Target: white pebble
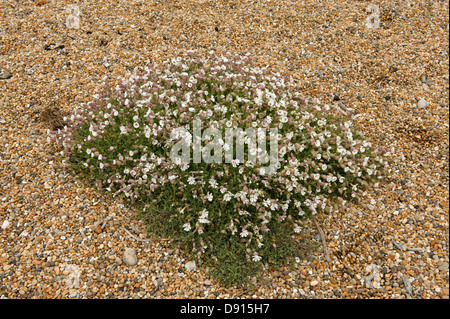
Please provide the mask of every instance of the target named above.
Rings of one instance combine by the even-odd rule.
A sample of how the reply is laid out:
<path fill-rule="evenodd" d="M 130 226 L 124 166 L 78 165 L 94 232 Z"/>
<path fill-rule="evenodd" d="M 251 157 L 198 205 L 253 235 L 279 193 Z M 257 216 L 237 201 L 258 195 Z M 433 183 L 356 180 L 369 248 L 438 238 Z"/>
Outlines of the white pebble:
<path fill-rule="evenodd" d="M 137 255 L 135 250 L 131 248 L 125 248 L 125 250 L 123 256 L 123 261 L 126 265 L 131 266 L 137 265 L 138 261 Z"/>
<path fill-rule="evenodd" d="M 189 261 L 191 262 L 187 262 L 185 265 L 185 267 L 187 271 L 195 271 L 196 269 L 196 265 L 195 261 Z"/>
<path fill-rule="evenodd" d="M 8 220 L 5 220 L 2 225 L 1 227 L 3 230 L 7 228 L 10 224 Z"/>
<path fill-rule="evenodd" d="M 418 102 L 417 106 L 420 108 L 425 108 L 427 105 L 427 101 L 423 98 L 421 98 Z"/>

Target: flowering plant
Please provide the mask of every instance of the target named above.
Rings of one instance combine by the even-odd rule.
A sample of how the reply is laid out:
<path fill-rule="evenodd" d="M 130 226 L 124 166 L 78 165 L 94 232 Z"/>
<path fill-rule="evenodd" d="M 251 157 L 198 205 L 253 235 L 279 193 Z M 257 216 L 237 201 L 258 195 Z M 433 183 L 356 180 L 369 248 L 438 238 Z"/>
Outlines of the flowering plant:
<path fill-rule="evenodd" d="M 328 212 L 356 197 L 358 190 L 381 178 L 381 173 L 386 164 L 381 153 L 352 130 L 352 122 L 347 118 L 339 117 L 330 105 L 308 104 L 289 88 L 290 80 L 263 68 L 254 67 L 250 56 L 215 55 L 211 53 L 204 58 L 197 58 L 191 53 L 166 61 L 160 66 L 148 66 L 125 79 L 120 78 L 117 86 L 113 87 L 106 83 L 102 94 L 96 95 L 94 101 L 75 109 L 67 119 L 68 125 L 57 132 L 52 132 L 52 138 L 62 145 L 63 162 L 77 173 L 94 179 L 97 185 L 115 196 L 122 195 L 139 205 L 141 213 L 155 219 L 164 218 L 156 232 L 166 229 L 166 235 L 183 238 L 196 255 L 208 255 L 214 260 L 218 259 L 216 243 L 243 246 L 239 251 L 248 264 L 258 264 L 269 261 L 266 254 L 268 248 L 274 249 L 274 225 L 284 224 L 298 234 L 301 230 L 301 218 L 321 211 Z M 174 148 L 182 140 L 184 146 L 196 148 L 201 157 L 194 160 L 195 154 L 188 153 L 184 160 L 174 156 Z M 271 157 L 276 159 L 270 173 L 266 170 L 268 155 L 263 143 L 256 144 L 270 129 Z M 217 135 L 193 134 L 194 120 L 202 130 L 214 129 Z M 247 146 L 247 157 L 238 156 L 238 143 Z M 223 140 L 223 132 L 233 127 L 235 132 Z"/>

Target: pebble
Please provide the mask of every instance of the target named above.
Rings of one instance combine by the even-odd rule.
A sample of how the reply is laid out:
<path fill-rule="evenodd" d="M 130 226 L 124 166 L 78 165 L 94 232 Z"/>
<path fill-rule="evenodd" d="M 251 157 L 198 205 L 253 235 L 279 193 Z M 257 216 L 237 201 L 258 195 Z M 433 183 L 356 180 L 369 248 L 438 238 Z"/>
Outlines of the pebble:
<path fill-rule="evenodd" d="M 417 106 L 420 108 L 424 108 L 426 107 L 428 103 L 427 102 L 424 98 L 422 98 L 418 101 Z"/>
<path fill-rule="evenodd" d="M 439 265 L 439 270 L 442 271 L 448 270 L 449 268 L 449 264 L 448 262 L 444 262 L 440 267 Z"/>
<path fill-rule="evenodd" d="M 3 68 L 0 68 L 0 80 L 10 79 L 8 78 L 12 77 L 12 73 L 8 70 Z"/>
<path fill-rule="evenodd" d="M 196 269 L 196 262 L 194 261 L 190 261 L 186 263 L 185 266 L 186 270 L 189 271 L 195 271 Z"/>
<path fill-rule="evenodd" d="M 123 255 L 123 261 L 126 265 L 131 266 L 135 266 L 138 262 L 138 260 L 137 255 L 135 250 L 131 248 L 125 248 Z"/>
<path fill-rule="evenodd" d="M 4 220 L 1 227 L 3 230 L 7 228 L 10 224 L 11 223 L 7 220 Z"/>

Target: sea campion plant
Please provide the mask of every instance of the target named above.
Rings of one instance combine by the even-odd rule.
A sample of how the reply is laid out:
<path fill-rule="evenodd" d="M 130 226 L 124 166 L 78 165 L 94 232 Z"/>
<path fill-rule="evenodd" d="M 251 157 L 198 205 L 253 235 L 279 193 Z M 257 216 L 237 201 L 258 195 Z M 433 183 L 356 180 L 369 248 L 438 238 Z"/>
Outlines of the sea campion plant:
<path fill-rule="evenodd" d="M 235 283 L 249 274 L 245 270 L 258 271 L 262 264 L 269 264 L 278 256 L 288 257 L 292 252 L 283 254 L 282 233 L 301 233 L 301 219 L 313 214 L 338 210 L 339 205 L 356 198 L 359 190 L 380 179 L 386 164 L 381 153 L 354 131 L 350 119 L 336 114 L 331 106 L 305 103 L 288 85 L 291 81 L 265 68 L 255 68 L 250 56 L 210 53 L 203 58 L 195 57 L 193 51 L 157 66 L 149 65 L 143 70 L 137 70 L 126 79 L 120 77 L 116 87 L 105 83 L 103 92 L 95 96 L 93 101 L 75 109 L 67 119 L 67 126 L 51 134 L 51 138 L 62 146 L 63 163 L 76 173 L 92 180 L 101 188 L 115 196 L 121 195 L 138 205 L 140 213 L 150 224 L 150 230 L 158 234 L 178 239 L 176 243 L 197 256 L 206 258 L 218 269 L 224 265 L 231 268 L 230 259 L 240 265 L 230 276 L 226 268 L 216 272 L 224 282 Z M 278 160 L 274 174 L 261 173 L 262 161 L 234 160 L 209 162 L 201 161 L 172 161 L 171 155 L 174 145 L 184 138 L 190 146 L 194 144 L 189 133 L 182 136 L 171 134 L 182 127 L 186 133 L 191 131 L 195 120 L 200 121 L 202 129 L 215 128 L 224 134 L 226 128 L 239 128 L 244 133 L 234 137 L 247 143 L 248 154 L 259 154 L 261 150 L 251 146 L 245 132 L 249 128 L 267 132 L 276 128 L 277 152 Z M 219 143 L 227 150 L 231 141 L 213 140 L 204 134 L 201 138 L 201 148 L 210 150 L 209 143 Z"/>

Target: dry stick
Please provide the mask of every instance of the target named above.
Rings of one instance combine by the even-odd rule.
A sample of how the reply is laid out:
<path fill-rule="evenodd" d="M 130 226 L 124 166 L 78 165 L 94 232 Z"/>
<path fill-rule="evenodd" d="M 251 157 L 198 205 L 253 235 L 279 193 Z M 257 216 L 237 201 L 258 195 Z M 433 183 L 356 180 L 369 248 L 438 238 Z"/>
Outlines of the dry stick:
<path fill-rule="evenodd" d="M 97 228 L 100 224 L 102 224 L 101 228 L 103 229 L 106 224 L 109 220 L 111 220 L 113 219 L 109 216 L 107 216 L 103 218 L 95 223 L 92 228 L 93 229 Z"/>
<path fill-rule="evenodd" d="M 144 239 L 143 239 L 136 237 L 129 232 L 125 227 L 124 229 L 125 231 L 129 236 L 138 241 L 150 242 L 153 241 L 168 241 L 173 239 L 160 238 Z M 172 240 L 176 240 L 178 239 L 174 239 Z"/>
<path fill-rule="evenodd" d="M 397 248 L 402 251 L 409 250 L 407 251 L 419 252 L 423 252 L 424 250 L 423 248 L 407 247 L 404 248 L 399 244 L 393 240 L 392 239 L 392 244 Z"/>
<path fill-rule="evenodd" d="M 414 294 L 412 287 L 408 279 L 402 274 L 400 274 L 404 284 L 405 288 L 410 295 L 411 296 L 415 295 Z"/>
<path fill-rule="evenodd" d="M 315 224 L 315 225 L 319 232 L 322 242 L 324 253 L 326 259 L 329 264 L 331 264 L 331 260 L 329 256 L 327 247 L 324 233 L 320 227 L 314 215 L 312 215 L 312 219 Z"/>
<path fill-rule="evenodd" d="M 397 242 L 393 241 L 392 240 L 392 244 L 398 249 L 402 251 L 404 251 L 403 247 L 400 246 Z"/>

